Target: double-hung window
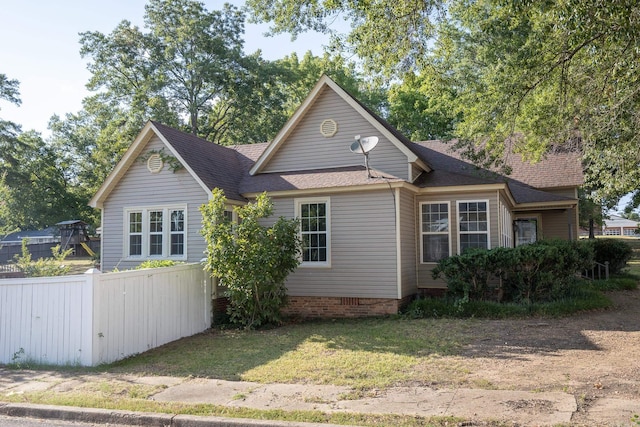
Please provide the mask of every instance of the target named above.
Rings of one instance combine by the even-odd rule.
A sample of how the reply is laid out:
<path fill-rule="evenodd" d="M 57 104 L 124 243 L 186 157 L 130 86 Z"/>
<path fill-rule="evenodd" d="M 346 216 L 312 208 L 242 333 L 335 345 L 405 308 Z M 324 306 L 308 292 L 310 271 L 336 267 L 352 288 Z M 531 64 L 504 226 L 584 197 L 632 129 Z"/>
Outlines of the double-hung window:
<path fill-rule="evenodd" d="M 489 236 L 489 201 L 457 201 L 458 213 L 458 221 L 459 253 L 463 253 L 467 248 L 476 248 L 489 249 L 490 245 Z"/>
<path fill-rule="evenodd" d="M 321 198 L 315 198 L 313 199 L 302 199 L 296 200 L 296 216 L 300 221 L 300 234 L 302 242 L 302 266 L 330 266 L 330 210 L 329 199 Z"/>
<path fill-rule="evenodd" d="M 449 202 L 439 202 L 437 203 L 421 203 L 421 222 L 422 244 L 422 263 L 437 262 L 442 259 L 450 256 L 450 239 Z"/>
<path fill-rule="evenodd" d="M 186 207 L 152 208 L 135 208 L 125 210 L 127 236 L 125 236 L 125 253 L 128 258 L 165 258 L 184 259 L 186 255 Z"/>

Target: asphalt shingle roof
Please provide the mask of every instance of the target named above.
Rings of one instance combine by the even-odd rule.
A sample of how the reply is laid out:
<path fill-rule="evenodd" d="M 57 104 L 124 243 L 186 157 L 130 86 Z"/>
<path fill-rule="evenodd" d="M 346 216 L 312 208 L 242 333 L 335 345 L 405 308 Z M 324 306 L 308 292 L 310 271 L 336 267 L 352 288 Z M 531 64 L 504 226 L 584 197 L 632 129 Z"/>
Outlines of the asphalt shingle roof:
<path fill-rule="evenodd" d="M 553 153 L 534 163 L 522 159 L 521 155 L 513 153 L 507 154 L 506 163 L 511 169 L 511 173 L 506 177 L 510 180 L 517 181 L 539 189 L 568 187 L 582 185 L 584 181 L 580 154 L 576 152 L 565 152 L 563 153 Z M 451 172 L 470 174 L 472 170 L 477 174 L 482 173 L 486 174 L 490 171 L 480 170 L 469 162 L 462 159 L 461 153 L 453 150 L 452 145 L 442 141 L 422 141 L 414 144 L 428 151 L 424 154 L 437 169 L 445 169 Z"/>
<path fill-rule="evenodd" d="M 221 188 L 229 199 L 242 201 L 246 199 L 238 192 L 238 184 L 243 174 L 242 166 L 234 150 L 202 139 L 194 135 L 182 132 L 157 122 L 151 121 L 156 128 L 179 154 L 193 171 L 209 189 Z"/>
<path fill-rule="evenodd" d="M 218 187 L 223 189 L 228 199 L 245 200 L 243 194 L 250 193 L 369 185 L 381 182 L 381 178 L 369 179 L 363 166 L 347 167 L 250 175 L 249 171 L 267 147 L 269 143 L 240 145 L 225 147 L 155 122 L 151 122 L 173 147 L 208 188 Z M 430 172 L 423 173 L 413 184 L 419 187 L 440 187 L 507 183 L 512 194 L 517 203 L 568 201 L 572 199 L 542 191 L 546 189 L 582 185 L 582 171 L 579 159 L 575 153 L 561 153 L 550 156 L 535 164 L 522 161 L 518 156 L 513 155 L 507 160 L 513 171 L 508 177 L 476 166 L 462 159 L 460 154 L 451 150 L 451 145 L 438 141 L 412 143 L 376 115 L 371 113 L 387 127 L 396 134 L 407 147 L 432 168 Z M 397 177 L 388 175 L 383 178 L 388 182 L 403 181 Z M 373 177 L 383 177 L 383 172 L 372 170 Z"/>

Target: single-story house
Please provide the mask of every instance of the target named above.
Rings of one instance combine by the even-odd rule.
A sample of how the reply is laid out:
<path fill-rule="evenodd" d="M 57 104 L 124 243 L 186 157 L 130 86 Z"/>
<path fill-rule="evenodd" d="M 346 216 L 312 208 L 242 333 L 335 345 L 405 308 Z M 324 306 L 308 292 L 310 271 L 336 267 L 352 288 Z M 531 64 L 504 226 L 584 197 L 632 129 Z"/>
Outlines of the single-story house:
<path fill-rule="evenodd" d="M 551 155 L 533 165 L 513 155 L 507 160 L 513 172 L 507 177 L 481 169 L 465 161 L 445 143 L 438 141 L 412 142 L 326 76 L 322 77 L 287 123 L 270 143 L 223 147 L 150 120 L 90 202 L 91 206 L 102 209 L 102 266 L 104 270 L 130 268 L 147 259 L 164 258 L 186 261 L 202 260 L 206 242 L 200 234 L 201 222 L 199 207 L 211 197 L 211 188 L 222 188 L 231 206 L 245 204 L 266 190 L 275 205 L 274 217 L 299 217 L 304 248 L 300 267 L 288 277 L 289 313 L 313 316 L 353 316 L 394 313 L 415 295 L 445 288 L 444 282 L 433 280 L 431 272 L 438 260 L 472 247 L 490 248 L 523 244 L 546 238 L 576 239 L 578 235 L 578 186 L 584 182 L 579 154 L 566 152 Z M 366 162 L 360 144 L 364 141 L 368 157 Z"/>
<path fill-rule="evenodd" d="M 24 239 L 28 239 L 30 244 L 35 244 L 60 243 L 60 232 L 57 226 L 52 226 L 41 230 L 31 230 L 19 231 L 8 234 L 4 238 L 0 240 L 0 245 L 9 246 L 18 245 L 19 247 Z"/>
<path fill-rule="evenodd" d="M 617 215 L 610 215 L 610 217 L 605 219 L 604 221 L 602 234 L 606 236 L 619 236 L 638 237 L 640 233 L 638 233 L 640 225 L 638 221 L 631 220 Z"/>

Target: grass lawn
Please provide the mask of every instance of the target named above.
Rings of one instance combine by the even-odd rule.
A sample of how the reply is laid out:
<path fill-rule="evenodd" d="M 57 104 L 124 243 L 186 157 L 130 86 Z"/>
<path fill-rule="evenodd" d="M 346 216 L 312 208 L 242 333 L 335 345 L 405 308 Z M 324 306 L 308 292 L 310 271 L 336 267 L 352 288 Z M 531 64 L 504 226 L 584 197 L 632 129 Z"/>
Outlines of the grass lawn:
<path fill-rule="evenodd" d="M 472 339 L 474 321 L 455 319 L 427 319 L 378 318 L 372 319 L 321 321 L 296 324 L 263 331 L 215 330 L 171 343 L 145 353 L 105 367 L 110 372 L 142 373 L 172 376 L 193 376 L 231 380 L 290 383 L 304 382 L 350 386 L 360 389 L 382 388 L 410 383 L 438 383 L 446 380 L 450 384 L 463 376 L 455 365 L 439 363 L 440 356 L 455 355 L 459 349 Z"/>

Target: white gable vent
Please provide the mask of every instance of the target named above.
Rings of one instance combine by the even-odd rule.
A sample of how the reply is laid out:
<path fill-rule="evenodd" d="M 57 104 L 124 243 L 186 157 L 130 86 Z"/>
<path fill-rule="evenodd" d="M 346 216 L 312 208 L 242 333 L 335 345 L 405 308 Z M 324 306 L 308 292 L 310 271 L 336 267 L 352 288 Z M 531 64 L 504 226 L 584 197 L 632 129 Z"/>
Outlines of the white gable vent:
<path fill-rule="evenodd" d="M 163 166 L 163 161 L 160 155 L 156 153 L 154 153 L 148 158 L 147 162 L 147 166 L 148 170 L 152 173 L 158 173 L 162 170 Z"/>
<path fill-rule="evenodd" d="M 321 123 L 320 127 L 320 131 L 323 136 L 328 138 L 333 136 L 337 133 L 338 127 L 336 122 L 332 119 L 326 119 Z"/>

